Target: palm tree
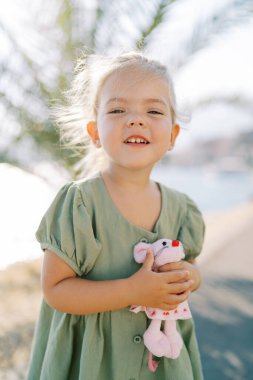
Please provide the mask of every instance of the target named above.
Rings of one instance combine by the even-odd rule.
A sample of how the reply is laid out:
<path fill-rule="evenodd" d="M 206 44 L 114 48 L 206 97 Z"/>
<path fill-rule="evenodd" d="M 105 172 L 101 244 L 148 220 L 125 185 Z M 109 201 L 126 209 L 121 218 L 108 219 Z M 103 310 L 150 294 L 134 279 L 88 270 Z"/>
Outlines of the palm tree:
<path fill-rule="evenodd" d="M 0 59 L 0 108 L 2 139 L 0 146 L 0 155 L 1 161 L 13 163 L 31 171 L 33 167 L 30 161 L 48 160 L 52 157 L 69 170 L 71 176 L 74 176 L 73 165 L 77 159 L 71 152 L 60 149 L 59 136 L 49 117 L 49 108 L 56 100 L 60 99 L 62 90 L 66 88 L 69 82 L 74 58 L 84 45 L 96 52 L 112 52 L 124 46 L 125 49 L 145 49 L 154 55 L 159 54 L 166 65 L 173 66 L 174 72 L 179 72 L 202 49 L 210 44 L 214 36 L 221 34 L 253 17 L 253 5 L 251 0 L 231 0 L 212 8 L 208 14 L 195 17 L 194 25 L 189 25 L 187 35 L 178 41 L 179 47 L 172 44 L 173 36 L 173 19 L 180 18 L 180 11 L 183 16 L 183 7 L 189 7 L 193 1 L 173 0 L 153 0 L 145 2 L 141 0 L 98 0 L 93 2 L 86 0 L 47 0 L 35 2 L 27 0 L 21 3 L 13 0 L 9 9 L 0 5 L 0 37 L 3 41 L 3 52 Z M 185 27 L 185 19 L 179 23 L 178 31 Z M 248 104 L 241 99 L 235 104 Z M 15 23 L 11 18 L 15 13 Z M 29 8 L 29 13 L 23 11 Z M 174 38 L 176 33 L 174 28 Z"/>

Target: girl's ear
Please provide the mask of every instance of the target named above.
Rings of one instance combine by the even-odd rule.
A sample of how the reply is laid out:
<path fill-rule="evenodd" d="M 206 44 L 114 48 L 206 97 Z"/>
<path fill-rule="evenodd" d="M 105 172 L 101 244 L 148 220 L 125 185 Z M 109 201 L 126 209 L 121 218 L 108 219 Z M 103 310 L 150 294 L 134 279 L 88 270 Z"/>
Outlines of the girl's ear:
<path fill-rule="evenodd" d="M 137 263 L 143 263 L 145 260 L 148 249 L 151 247 L 151 244 L 145 243 L 146 242 L 141 242 L 136 245 L 135 244 L 134 251 L 134 258 Z"/>
<path fill-rule="evenodd" d="M 87 130 L 88 134 L 93 142 L 97 147 L 99 143 L 99 136 L 96 122 L 95 121 L 91 121 L 87 123 Z"/>
<path fill-rule="evenodd" d="M 172 129 L 171 136 L 170 146 L 169 150 L 171 150 L 173 148 L 177 138 L 180 132 L 180 125 L 178 124 L 174 124 Z"/>

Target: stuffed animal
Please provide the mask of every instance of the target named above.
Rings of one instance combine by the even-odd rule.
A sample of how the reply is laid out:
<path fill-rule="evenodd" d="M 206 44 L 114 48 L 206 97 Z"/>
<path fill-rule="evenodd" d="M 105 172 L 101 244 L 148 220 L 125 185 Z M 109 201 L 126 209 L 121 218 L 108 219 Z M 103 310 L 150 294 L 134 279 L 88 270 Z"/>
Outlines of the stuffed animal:
<path fill-rule="evenodd" d="M 137 313 L 143 310 L 152 321 L 143 336 L 145 346 L 148 348 L 149 352 L 148 362 L 149 368 L 153 373 L 157 369 L 158 363 L 153 360 L 152 354 L 158 357 L 164 356 L 168 358 L 176 359 L 180 354 L 183 345 L 183 341 L 179 333 L 176 328 L 176 319 L 188 319 L 192 317 L 187 301 L 184 301 L 175 309 L 167 311 L 155 308 L 133 305 L 130 309 L 132 312 Z M 153 250 L 154 258 L 153 270 L 164 264 L 179 261 L 185 257 L 184 251 L 182 243 L 177 240 L 161 239 L 151 244 L 140 242 L 134 248 L 134 258 L 137 263 L 144 263 L 148 250 Z M 164 328 L 161 332 L 161 326 L 163 320 L 164 322 Z"/>

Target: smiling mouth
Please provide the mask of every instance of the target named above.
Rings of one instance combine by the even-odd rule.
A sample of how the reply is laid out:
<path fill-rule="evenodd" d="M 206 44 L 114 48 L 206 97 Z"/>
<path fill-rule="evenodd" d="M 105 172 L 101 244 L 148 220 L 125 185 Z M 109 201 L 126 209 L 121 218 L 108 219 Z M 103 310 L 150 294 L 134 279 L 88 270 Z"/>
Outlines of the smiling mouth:
<path fill-rule="evenodd" d="M 127 139 L 124 142 L 124 143 L 129 144 L 141 144 L 145 145 L 150 144 L 150 142 L 143 138 L 139 137 L 131 137 Z"/>

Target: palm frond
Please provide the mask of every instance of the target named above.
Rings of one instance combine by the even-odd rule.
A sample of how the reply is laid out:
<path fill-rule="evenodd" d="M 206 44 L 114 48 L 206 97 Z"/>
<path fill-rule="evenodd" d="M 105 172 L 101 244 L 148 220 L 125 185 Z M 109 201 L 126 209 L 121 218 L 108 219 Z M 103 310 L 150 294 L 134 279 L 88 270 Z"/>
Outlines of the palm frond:
<path fill-rule="evenodd" d="M 137 41 L 136 45 L 137 49 L 144 49 L 147 43 L 147 39 L 152 32 L 164 21 L 164 17 L 166 13 L 166 11 L 170 5 L 177 1 L 178 0 L 163 0 L 159 2 L 158 2 L 155 14 L 153 16 L 150 24 L 146 26 L 146 28 L 140 32 L 142 33 L 142 34 L 140 39 Z"/>
<path fill-rule="evenodd" d="M 150 34 L 146 43 L 150 51 L 159 56 L 164 62 L 169 64 L 175 71 L 186 65 L 198 52 L 206 47 L 211 45 L 215 38 L 219 38 L 233 28 L 246 22 L 252 18 L 253 14 L 253 4 L 251 0 L 232 0 L 223 5 L 221 4 L 207 13 L 203 1 L 202 10 L 195 17 L 193 23 L 188 24 L 182 20 L 188 10 L 184 7 L 189 7 L 189 12 L 194 13 L 191 9 L 191 4 L 195 1 L 179 1 L 171 8 L 167 8 L 162 22 Z"/>
<path fill-rule="evenodd" d="M 211 44 L 216 38 L 253 17 L 253 0 L 229 0 L 219 3 L 209 12 L 197 13 L 192 23 L 186 28 L 185 12 L 198 4 L 198 8 L 205 8 L 205 4 L 196 0 L 98 0 L 93 3 L 87 0 L 44 0 L 39 1 L 25 0 L 21 3 L 13 0 L 18 10 L 16 23 L 11 22 L 8 18 L 4 19 L 0 11 L 0 35 L 5 41 L 9 48 L 8 54 L 0 56 L 0 114 L 8 114 L 11 121 L 20 127 L 10 140 L 9 153 L 12 144 L 16 146 L 29 138 L 42 151 L 55 157 L 70 168 L 75 160 L 70 151 L 63 152 L 58 145 L 59 137 L 48 117 L 50 104 L 60 97 L 61 90 L 67 87 L 76 52 L 85 45 L 92 51 L 99 53 L 107 53 L 133 49 L 144 49 L 167 64 L 171 65 L 179 71 L 200 51 Z M 245 99 L 234 97 L 219 99 L 207 99 L 195 107 L 200 107 L 215 101 L 224 101 L 249 109 L 249 105 Z M 3 153 L 15 162 L 15 156 L 9 156 L 8 149 Z M 21 22 L 21 13 L 26 17 Z"/>
<path fill-rule="evenodd" d="M 148 31 L 152 29 L 158 21 L 158 17 L 162 20 L 162 10 L 169 1 L 161 0 L 152 0 L 145 2 L 138 0 L 130 0 L 126 2 L 125 0 L 100 0 L 99 3 L 100 15 L 94 35 L 94 46 L 97 52 L 109 53 L 109 52 L 133 49 L 139 40 L 143 40 L 143 33 L 149 33 Z M 154 19 L 156 20 L 154 24 Z"/>

